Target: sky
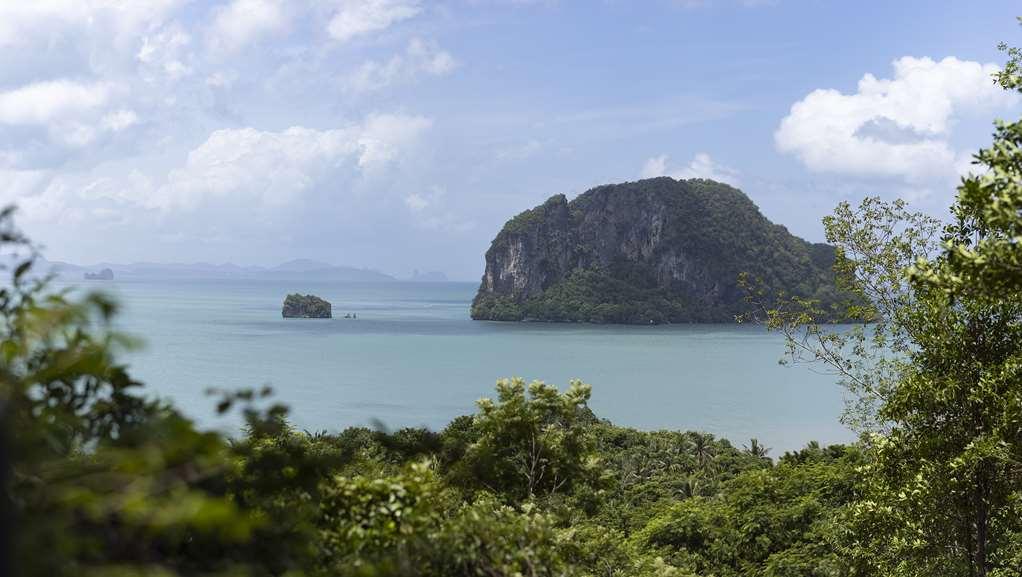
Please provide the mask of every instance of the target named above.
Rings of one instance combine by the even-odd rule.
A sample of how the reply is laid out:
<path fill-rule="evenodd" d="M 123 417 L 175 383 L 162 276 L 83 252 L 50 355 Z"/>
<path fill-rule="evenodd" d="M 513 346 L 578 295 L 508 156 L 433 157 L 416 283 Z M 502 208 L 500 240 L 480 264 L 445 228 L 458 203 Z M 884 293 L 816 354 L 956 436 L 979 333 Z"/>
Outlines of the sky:
<path fill-rule="evenodd" d="M 484 268 L 483 254 L 504 221 L 557 193 L 573 197 L 596 185 L 658 176 L 715 178 L 744 190 L 769 218 L 810 241 L 823 241 L 821 219 L 839 202 L 871 195 L 906 199 L 918 210 L 944 216 L 974 151 L 990 141 L 993 120 L 1022 113 L 1019 98 L 995 87 L 989 77 L 1004 60 L 997 43 L 1022 44 L 1017 2 L 834 2 L 775 0 L 0 0 L 0 204 L 17 204 L 19 226 L 44 247 L 47 258 L 78 263 L 153 261 L 269 265 L 300 257 L 406 276 L 414 269 L 444 271 L 451 279 L 478 280 Z"/>

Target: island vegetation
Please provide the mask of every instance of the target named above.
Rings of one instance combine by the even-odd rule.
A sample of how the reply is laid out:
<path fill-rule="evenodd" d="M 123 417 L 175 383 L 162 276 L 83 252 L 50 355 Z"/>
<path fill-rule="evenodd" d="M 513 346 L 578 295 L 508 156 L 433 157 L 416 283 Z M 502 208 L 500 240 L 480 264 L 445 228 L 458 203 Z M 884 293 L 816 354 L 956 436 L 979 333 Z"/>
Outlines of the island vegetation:
<path fill-rule="evenodd" d="M 297 293 L 287 294 L 282 307 L 282 314 L 283 318 L 332 318 L 332 307 L 331 303 L 315 295 L 304 295 Z"/>
<path fill-rule="evenodd" d="M 787 293 L 831 304 L 840 300 L 833 279 L 834 246 L 807 243 L 767 220 L 744 193 L 726 184 L 702 179 L 678 180 L 665 177 L 593 188 L 569 202 L 563 194 L 554 196 L 540 206 L 513 217 L 498 234 L 486 254 L 486 271 L 471 310 L 472 318 L 482 320 L 652 324 L 687 322 L 730 322 L 749 310 L 737 278 L 741 272 L 752 274 L 776 294 Z"/>
<path fill-rule="evenodd" d="M 862 435 L 853 445 L 822 447 L 814 443 L 776 458 L 754 438 L 741 446 L 699 432 L 637 431 L 602 421 L 588 409 L 591 386 L 575 381 L 564 392 L 540 382 L 499 380 L 495 398 L 480 400 L 476 413 L 457 418 L 441 431 L 414 428 L 391 431 L 352 428 L 336 433 L 303 432 L 290 425 L 286 408 L 269 400 L 269 390 L 219 391 L 220 412 L 240 411 L 246 425 L 239 437 L 201 430 L 169 403 L 146 397 L 118 355 L 133 342 L 113 329 L 117 305 L 98 293 L 75 299 L 32 274 L 33 249 L 12 224 L 12 209 L 0 212 L 0 242 L 23 255 L 10 266 L 11 280 L 0 287 L 3 491 L 1 573 L 21 575 L 317 575 L 793 577 L 799 576 L 1006 577 L 1022 575 L 1022 239 L 1022 121 L 997 124 L 993 144 L 976 156 L 989 169 L 962 181 L 948 226 L 907 210 L 903 203 L 866 199 L 856 206 L 843 203 L 825 223 L 838 287 L 854 296 L 846 307 L 796 295 L 775 295 L 771 285 L 746 276 L 750 319 L 787 335 L 788 361 L 822 363 L 838 374 L 855 400 L 844 419 Z M 996 79 L 1006 90 L 1022 89 L 1022 52 L 1009 50 L 1010 61 Z M 833 332 L 818 320 L 837 314 L 857 327 Z"/>

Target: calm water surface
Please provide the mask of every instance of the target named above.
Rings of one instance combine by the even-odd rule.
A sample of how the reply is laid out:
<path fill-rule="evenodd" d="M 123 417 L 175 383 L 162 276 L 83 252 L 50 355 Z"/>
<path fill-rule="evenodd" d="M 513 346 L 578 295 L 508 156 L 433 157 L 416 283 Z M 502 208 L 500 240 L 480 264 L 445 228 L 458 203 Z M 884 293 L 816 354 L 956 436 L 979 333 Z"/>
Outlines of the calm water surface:
<path fill-rule="evenodd" d="M 214 416 L 206 388 L 273 385 L 278 398 L 290 405 L 294 422 L 303 429 L 332 430 L 379 420 L 389 427 L 424 425 L 439 429 L 455 416 L 472 412 L 475 399 L 491 394 L 496 378 L 515 375 L 565 386 L 572 377 L 593 384 L 592 407 L 597 414 L 620 424 L 645 429 L 696 429 L 728 437 L 739 445 L 755 435 L 778 453 L 815 439 L 825 443 L 850 440 L 853 436 L 838 423 L 843 394 L 832 377 L 811 372 L 810 368 L 778 366 L 783 340 L 756 327 L 731 325 L 647 326 L 634 327 L 470 321 L 467 308 L 477 286 L 473 283 L 416 283 L 362 284 L 234 280 L 121 281 L 88 284 L 89 288 L 102 287 L 118 297 L 124 306 L 120 327 L 145 339 L 146 348 L 129 356 L 136 374 L 158 395 L 169 398 L 206 426 L 228 426 Z M 280 318 L 283 296 L 294 291 L 314 293 L 332 302 L 335 317 L 354 311 L 359 319 L 304 320 Z"/>

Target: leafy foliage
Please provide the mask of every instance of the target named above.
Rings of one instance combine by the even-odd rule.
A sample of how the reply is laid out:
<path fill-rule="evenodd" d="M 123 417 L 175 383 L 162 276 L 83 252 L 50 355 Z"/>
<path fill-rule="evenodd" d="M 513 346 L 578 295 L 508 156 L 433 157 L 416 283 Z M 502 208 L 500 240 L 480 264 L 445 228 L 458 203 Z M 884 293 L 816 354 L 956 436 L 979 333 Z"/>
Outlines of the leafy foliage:
<path fill-rule="evenodd" d="M 825 450 L 812 446 L 795 455 L 786 455 L 777 466 L 746 471 L 728 482 L 720 493 L 707 497 L 697 497 L 675 503 L 658 514 L 633 537 L 643 546 L 655 549 L 672 563 L 700 574 L 786 576 L 847 574 L 849 568 L 841 552 L 834 543 L 835 520 L 854 499 L 856 483 L 855 468 L 862 458 L 857 450 L 834 446 Z"/>
<path fill-rule="evenodd" d="M 593 440 L 583 411 L 591 393 L 591 386 L 575 380 L 563 395 L 554 387 L 536 380 L 527 387 L 522 379 L 497 381 L 498 400 L 484 399 L 479 401 L 479 414 L 475 417 L 474 428 L 476 437 L 461 460 L 462 474 L 465 483 L 508 495 L 516 500 L 526 500 L 534 497 L 569 492 L 575 485 L 595 482 L 598 461 L 593 450 Z"/>
<path fill-rule="evenodd" d="M 477 414 L 456 419 L 441 433 L 411 428 L 391 432 L 353 427 L 335 434 L 296 431 L 287 422 L 287 410 L 279 405 L 263 406 L 271 390 L 218 391 L 220 412 L 240 408 L 247 426 L 236 440 L 200 430 L 166 404 L 145 399 L 123 365 L 116 363 L 117 350 L 133 343 L 109 328 L 115 306 L 99 294 L 77 299 L 47 292 L 46 278 L 31 280 L 31 247 L 13 229 L 8 211 L 0 219 L 4 242 L 28 250 L 25 260 L 14 265 L 12 282 L 2 295 L 4 422 L 7 434 L 5 519 L 14 538 L 10 569 L 17 575 L 374 575 L 467 576 L 568 575 L 687 576 L 693 568 L 719 573 L 728 564 L 711 559 L 696 565 L 688 561 L 703 553 L 682 551 L 644 535 L 679 503 L 721 499 L 747 475 L 776 469 L 756 442 L 746 452 L 704 433 L 639 432 L 600 421 L 587 408 L 591 387 L 576 380 L 563 392 L 541 382 L 499 380 L 496 399 L 481 399 Z M 710 532 L 719 519 L 707 514 L 701 531 Z"/>
<path fill-rule="evenodd" d="M 812 302 L 793 300 L 788 307 L 768 311 L 768 324 L 786 333 L 792 358 L 821 361 L 834 369 L 865 402 L 858 407 L 870 457 L 863 468 L 862 498 L 852 506 L 846 536 L 853 544 L 846 549 L 853 563 L 881 575 L 905 576 L 944 575 L 1019 575 L 1022 487 L 1022 326 L 1022 244 L 1022 122 L 997 124 L 993 145 L 975 156 L 986 172 L 963 179 L 952 213 L 955 222 L 945 228 L 941 244 L 935 243 L 935 222 L 903 211 L 903 204 L 867 199 L 856 213 L 844 205 L 827 225 L 829 239 L 838 244 L 838 277 L 867 304 L 847 307 L 847 316 L 868 324 L 846 334 L 823 330 L 816 322 L 817 309 Z M 1009 63 L 996 79 L 1006 89 L 1019 89 L 1019 51 L 1012 49 Z"/>

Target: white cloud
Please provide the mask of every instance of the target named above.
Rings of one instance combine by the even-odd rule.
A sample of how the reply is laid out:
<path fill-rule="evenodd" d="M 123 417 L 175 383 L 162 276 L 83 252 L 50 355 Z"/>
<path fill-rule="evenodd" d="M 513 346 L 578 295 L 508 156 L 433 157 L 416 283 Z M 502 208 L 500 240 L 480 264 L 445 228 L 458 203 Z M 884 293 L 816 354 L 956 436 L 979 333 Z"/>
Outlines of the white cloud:
<path fill-rule="evenodd" d="M 81 172 L 26 170 L 0 167 L 0 180 L 8 184 L 0 192 L 0 206 L 15 202 L 29 221 L 46 226 L 87 220 L 101 213 L 108 222 L 111 215 L 155 215 L 188 212 L 175 217 L 186 222 L 201 208 L 209 208 L 209 219 L 241 215 L 242 222 L 256 215 L 271 215 L 300 208 L 303 197 L 329 203 L 331 211 L 337 203 L 352 200 L 349 192 L 364 185 L 377 192 L 400 160 L 410 154 L 431 121 L 419 116 L 375 115 L 353 126 L 328 130 L 294 127 L 277 132 L 248 128 L 216 130 L 189 152 L 184 163 L 168 171 L 138 168 L 131 162 L 104 164 Z M 114 113 L 127 121 L 128 111 Z M 436 195 L 422 198 L 430 204 Z M 17 158 L 12 158 L 6 164 L 17 165 Z"/>
<path fill-rule="evenodd" d="M 152 180 L 140 171 L 136 169 L 129 171 L 126 175 L 106 176 L 98 176 L 89 180 L 78 191 L 77 196 L 88 201 L 108 200 L 126 203 L 137 203 L 144 202 L 153 191 L 154 187 Z"/>
<path fill-rule="evenodd" d="M 4 197 L 0 197 L 0 207 L 16 200 L 30 196 L 36 192 L 47 176 L 47 172 L 36 170 L 8 170 L 0 168 L 0 182 L 4 182 L 3 191 Z"/>
<path fill-rule="evenodd" d="M 420 70 L 430 75 L 437 76 L 445 75 L 451 72 L 457 67 L 457 63 L 451 55 L 451 54 L 436 47 L 425 43 L 419 39 L 413 39 L 409 44 L 407 51 L 409 60 L 416 64 Z"/>
<path fill-rule="evenodd" d="M 187 53 L 187 49 L 191 42 L 191 37 L 185 29 L 177 24 L 163 28 L 154 34 L 145 36 L 136 57 L 149 73 L 150 78 L 163 77 L 173 81 L 181 78 L 191 73 L 192 68 L 186 61 L 191 57 Z"/>
<path fill-rule="evenodd" d="M 260 204 L 277 205 L 287 202 L 317 178 L 316 172 L 340 158 L 351 155 L 355 148 L 350 135 L 344 130 L 319 131 L 301 127 L 293 127 L 281 132 L 265 132 L 250 128 L 217 130 L 203 143 L 189 153 L 185 166 L 170 173 L 167 184 L 148 200 L 153 206 L 161 208 L 193 208 L 205 200 L 219 197 L 238 196 Z"/>
<path fill-rule="evenodd" d="M 26 85 L 6 92 L 0 92 L 0 124 L 37 127 L 48 135 L 50 142 L 61 146 L 80 149 L 94 143 L 99 136 L 105 133 L 120 132 L 137 123 L 139 116 L 131 109 L 110 110 L 109 106 L 116 93 L 121 91 L 116 86 L 105 82 L 83 83 L 66 80 L 53 80 Z"/>
<path fill-rule="evenodd" d="M 102 122 L 103 127 L 113 132 L 120 132 L 132 126 L 138 122 L 138 117 L 135 111 L 123 109 L 108 114 L 103 117 Z"/>
<path fill-rule="evenodd" d="M 737 186 L 739 182 L 738 172 L 730 168 L 716 163 L 707 153 L 697 153 L 687 166 L 679 168 L 672 168 L 668 166 L 669 160 L 666 154 L 648 159 L 640 172 L 640 178 L 650 178 L 662 176 L 669 176 L 676 179 L 685 179 L 700 178 L 713 180 Z"/>
<path fill-rule="evenodd" d="M 0 170 L 0 181 L 6 182 L 6 186 L 0 189 L 0 206 L 17 205 L 19 219 L 39 221 L 55 224 L 61 222 L 65 214 L 64 191 L 54 185 L 54 174 L 48 171 L 34 170 Z"/>
<path fill-rule="evenodd" d="M 0 191 L 0 205 L 17 202 L 28 221 L 47 226 L 88 220 L 101 212 L 108 222 L 112 215 L 165 215 L 173 222 L 187 222 L 201 209 L 209 209 L 209 219 L 243 215 L 242 220 L 268 215 L 301 210 L 301 200 L 314 198 L 335 210 L 337 202 L 352 201 L 351 191 L 366 183 L 369 190 L 379 190 L 395 163 L 410 153 L 431 121 L 417 116 L 375 115 L 356 125 L 328 130 L 294 127 L 277 132 L 245 128 L 216 130 L 189 152 L 184 163 L 166 172 L 135 168 L 131 162 L 102 165 L 82 172 L 0 169 L 0 179 L 10 185 Z M 437 195 L 423 196 L 422 201 L 431 204 Z M 171 218 L 171 213 L 186 213 Z"/>
<path fill-rule="evenodd" d="M 432 125 L 432 121 L 426 117 L 386 114 L 371 115 L 358 130 L 357 142 L 358 148 L 358 165 L 361 169 L 372 171 L 383 167 L 395 159 L 399 152 L 409 147 Z"/>
<path fill-rule="evenodd" d="M 50 35 L 55 26 L 75 26 L 83 24 L 98 30 L 108 29 L 116 36 L 122 39 L 138 34 L 160 23 L 170 11 L 181 4 L 183 0 L 157 0 L 135 1 L 111 0 L 8 0 L 0 3 L 0 46 L 14 46 L 27 44 Z"/>
<path fill-rule="evenodd" d="M 281 0 L 234 0 L 229 4 L 218 11 L 213 23 L 211 40 L 214 46 L 231 51 L 240 49 L 263 36 L 283 30 L 290 24 L 285 3 Z"/>
<path fill-rule="evenodd" d="M 383 30 L 396 23 L 412 18 L 422 11 L 418 0 L 342 0 L 341 6 L 331 19 L 327 28 L 331 37 L 340 42 L 345 42 L 362 35 Z"/>
<path fill-rule="evenodd" d="M 0 123 L 14 125 L 47 124 L 53 121 L 81 114 L 103 106 L 110 98 L 111 86 L 106 83 L 96 83 L 86 84 L 65 80 L 55 80 L 30 84 L 7 92 L 0 92 Z"/>
<path fill-rule="evenodd" d="M 293 127 L 280 132 L 261 131 L 251 128 L 217 130 L 202 144 L 190 152 L 184 166 L 171 172 L 165 185 L 158 188 L 142 203 L 150 207 L 164 209 L 191 209 L 208 200 L 232 198 L 246 205 L 279 206 L 292 201 L 304 191 L 322 182 L 325 177 L 352 165 L 364 173 L 380 168 L 395 160 L 400 153 L 410 147 L 431 124 L 429 120 L 421 117 L 393 115 L 376 115 L 368 118 L 363 124 L 349 128 L 318 130 L 301 127 Z"/>
<path fill-rule="evenodd" d="M 95 127 L 91 125 L 78 122 L 50 128 L 50 132 L 55 140 L 59 141 L 68 146 L 76 148 L 82 148 L 93 143 L 97 136 L 97 131 Z"/>
<path fill-rule="evenodd" d="M 953 149 L 950 140 L 954 117 L 962 112 L 1010 105 L 1017 100 L 1015 95 L 1002 90 L 992 82 L 991 76 L 997 69 L 996 65 L 946 58 L 938 62 L 928 58 L 903 57 L 893 62 L 894 79 L 879 79 L 868 73 L 859 81 L 856 93 L 846 94 L 830 89 L 817 89 L 793 105 L 775 133 L 775 140 L 779 151 L 795 155 L 812 171 L 861 176 L 895 177 L 914 182 L 937 176 L 954 175 L 965 153 Z"/>
<path fill-rule="evenodd" d="M 666 165 L 667 163 L 667 155 L 660 155 L 660 156 L 649 158 L 645 163 L 640 173 L 640 178 L 653 178 L 666 175 L 667 171 Z"/>
<path fill-rule="evenodd" d="M 369 61 L 365 63 L 344 81 L 345 88 L 353 92 L 362 93 L 380 90 L 396 84 L 412 82 L 421 75 L 443 76 L 453 71 L 458 66 L 451 54 L 418 39 L 413 39 L 409 43 L 404 53 L 395 55 L 386 62 Z"/>

